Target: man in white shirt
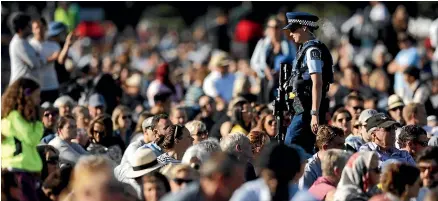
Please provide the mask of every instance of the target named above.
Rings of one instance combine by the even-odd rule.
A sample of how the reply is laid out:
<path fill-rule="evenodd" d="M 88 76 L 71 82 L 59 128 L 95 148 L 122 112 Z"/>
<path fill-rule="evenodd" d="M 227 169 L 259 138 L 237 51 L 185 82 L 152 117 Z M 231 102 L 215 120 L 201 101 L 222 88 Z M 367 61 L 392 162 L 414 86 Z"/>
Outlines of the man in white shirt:
<path fill-rule="evenodd" d="M 209 68 L 213 68 L 211 73 L 205 78 L 203 86 L 204 93 L 209 96 L 214 98 L 219 97 L 228 102 L 232 99 L 234 84 L 236 77 L 234 73 L 228 72 L 228 66 L 230 62 L 227 57 L 228 57 L 227 53 L 221 51 L 212 56 L 212 58 L 209 64 Z"/>
<path fill-rule="evenodd" d="M 420 80 L 420 69 L 419 69 L 415 67 L 408 67 L 404 72 L 404 79 L 407 84 L 407 89 L 403 91 L 402 95 L 404 95 L 402 97 L 405 103 L 409 103 L 412 102 L 424 104 L 429 98 L 431 92 L 429 86 L 425 83 Z"/>
<path fill-rule="evenodd" d="M 15 33 L 9 45 L 9 51 L 11 63 L 11 71 L 10 80 L 9 84 L 11 84 L 16 80 L 22 77 L 32 78 L 39 82 L 39 69 L 46 61 L 39 56 L 39 55 L 32 47 L 26 39 L 31 33 L 30 22 L 30 17 L 22 12 L 18 12 L 13 14 L 12 13 L 10 25 Z"/>
<path fill-rule="evenodd" d="M 32 20 L 32 29 L 33 37 L 29 41 L 30 44 L 35 50 L 38 53 L 43 57 L 48 58 L 46 64 L 42 65 L 40 69 L 38 70 L 40 75 L 41 95 L 41 100 L 45 102 L 45 101 L 54 102 L 59 95 L 59 84 L 54 64 L 58 58 L 61 48 L 57 43 L 51 41 L 47 41 L 45 35 L 47 27 L 46 21 L 42 17 L 41 19 Z"/>

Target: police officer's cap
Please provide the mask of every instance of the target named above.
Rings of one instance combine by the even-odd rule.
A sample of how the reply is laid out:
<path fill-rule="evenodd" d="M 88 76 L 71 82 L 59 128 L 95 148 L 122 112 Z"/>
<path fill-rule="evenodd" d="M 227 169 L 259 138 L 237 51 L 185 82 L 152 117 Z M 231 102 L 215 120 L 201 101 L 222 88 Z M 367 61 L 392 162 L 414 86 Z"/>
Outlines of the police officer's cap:
<path fill-rule="evenodd" d="M 288 21 L 288 25 L 283 28 L 284 30 L 291 29 L 295 27 L 297 27 L 297 25 L 307 26 L 316 29 L 318 28 L 317 22 L 319 19 L 318 17 L 309 13 L 305 12 L 287 12 L 286 15 Z"/>

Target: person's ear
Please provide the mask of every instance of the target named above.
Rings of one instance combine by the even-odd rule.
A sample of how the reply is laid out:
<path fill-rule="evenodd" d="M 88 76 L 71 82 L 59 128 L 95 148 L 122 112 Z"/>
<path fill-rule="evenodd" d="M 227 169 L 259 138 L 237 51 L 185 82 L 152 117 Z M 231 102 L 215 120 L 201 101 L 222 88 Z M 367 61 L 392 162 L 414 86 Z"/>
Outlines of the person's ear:
<path fill-rule="evenodd" d="M 237 152 L 242 152 L 242 149 L 240 145 L 238 143 L 235 148 Z"/>
<path fill-rule="evenodd" d="M 325 144 L 322 146 L 322 150 L 327 150 L 328 148 L 328 146 L 329 145 Z"/>
<path fill-rule="evenodd" d="M 335 176 L 340 178 L 341 176 L 341 169 L 335 166 L 333 171 L 334 171 Z"/>
<path fill-rule="evenodd" d="M 413 141 L 410 140 L 406 142 L 406 147 L 411 147 L 411 149 L 414 145 Z"/>

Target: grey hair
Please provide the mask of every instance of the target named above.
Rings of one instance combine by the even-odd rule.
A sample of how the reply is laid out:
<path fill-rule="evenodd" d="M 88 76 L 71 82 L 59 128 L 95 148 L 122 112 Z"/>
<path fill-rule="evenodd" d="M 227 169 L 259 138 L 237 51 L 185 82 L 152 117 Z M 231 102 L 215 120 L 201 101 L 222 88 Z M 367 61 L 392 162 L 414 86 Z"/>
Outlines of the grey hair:
<path fill-rule="evenodd" d="M 220 152 L 221 150 L 219 143 L 216 139 L 208 139 L 204 141 L 203 141 L 198 144 L 192 146 L 187 149 L 182 159 L 182 163 L 185 164 L 190 164 L 190 160 L 194 157 L 195 157 L 200 160 L 201 164 L 208 160 L 213 152 Z"/>
<path fill-rule="evenodd" d="M 334 169 L 336 167 L 342 170 L 347 162 L 351 155 L 351 153 L 345 151 L 340 149 L 332 149 L 325 151 L 322 156 L 323 159 L 321 163 L 322 174 L 325 176 L 335 176 Z"/>
<path fill-rule="evenodd" d="M 234 133 L 231 133 L 227 136 L 221 139 L 220 145 L 222 149 L 222 151 L 233 154 L 236 154 L 236 145 L 240 145 L 241 146 L 246 145 L 250 145 L 250 141 L 249 138 L 242 133 L 238 132 Z"/>

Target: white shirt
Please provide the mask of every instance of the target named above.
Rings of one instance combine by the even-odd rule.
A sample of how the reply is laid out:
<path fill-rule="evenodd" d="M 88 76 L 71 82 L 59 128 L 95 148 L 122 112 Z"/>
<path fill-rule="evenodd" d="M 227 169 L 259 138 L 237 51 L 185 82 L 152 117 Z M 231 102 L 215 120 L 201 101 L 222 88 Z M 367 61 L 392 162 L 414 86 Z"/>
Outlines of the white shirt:
<path fill-rule="evenodd" d="M 401 96 L 405 104 L 412 102 L 418 103 L 425 104 L 425 103 L 429 97 L 430 93 L 430 91 L 428 87 L 425 83 L 420 86 L 416 91 L 415 90 L 420 84 L 420 83 L 421 82 L 417 81 L 412 84 L 408 86 L 405 90 L 400 92 L 402 96 Z M 414 95 L 414 90 L 415 92 L 415 94 Z"/>
<path fill-rule="evenodd" d="M 16 33 L 9 44 L 9 51 L 11 63 L 11 71 L 10 80 L 9 84 L 12 84 L 16 80 L 22 77 L 31 78 L 39 82 L 39 69 L 44 64 L 45 60 L 40 57 L 37 53 L 32 47 L 26 39 L 20 38 Z"/>
<path fill-rule="evenodd" d="M 43 91 L 54 90 L 59 88 L 59 84 L 56 71 L 55 68 L 55 63 L 53 62 L 52 62 L 44 64 L 39 71 L 40 77 L 41 90 Z M 33 38 L 29 40 L 30 45 L 35 49 L 35 51 L 39 53 L 43 58 L 47 58 L 54 54 L 55 52 L 59 52 L 61 48 L 57 43 L 50 41 L 45 41 L 41 42 L 37 40 Z"/>
<path fill-rule="evenodd" d="M 319 50 L 315 47 L 312 47 L 308 49 L 307 48 L 305 58 L 308 69 L 307 71 L 302 74 L 304 80 L 308 80 L 310 79 L 310 75 L 314 73 L 322 73 L 323 64 L 324 64 L 322 60 L 321 59 L 321 51 Z"/>
<path fill-rule="evenodd" d="M 234 83 L 234 82 L 236 78 L 235 74 L 231 73 L 227 73 L 226 75 L 222 76 L 219 72 L 215 71 L 212 71 L 205 79 L 203 85 L 203 89 L 205 94 L 211 97 L 215 97 L 219 96 L 227 102 L 231 101 L 233 93 Z"/>

